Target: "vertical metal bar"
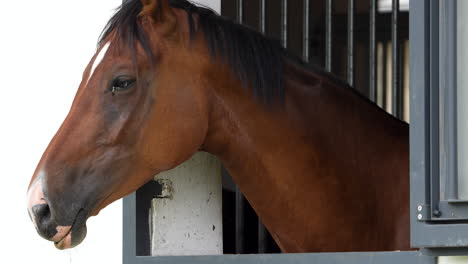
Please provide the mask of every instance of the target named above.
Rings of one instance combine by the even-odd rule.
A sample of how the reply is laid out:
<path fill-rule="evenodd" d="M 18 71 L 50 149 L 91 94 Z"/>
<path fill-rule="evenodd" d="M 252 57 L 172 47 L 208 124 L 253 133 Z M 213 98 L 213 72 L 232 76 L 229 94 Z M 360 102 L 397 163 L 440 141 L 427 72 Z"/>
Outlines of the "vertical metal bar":
<path fill-rule="evenodd" d="M 238 186 L 236 184 L 235 195 L 235 250 L 236 254 L 242 254 L 244 251 L 244 239 L 245 225 L 244 220 L 245 222 L 244 215 L 244 198 Z M 243 0 L 237 0 L 237 23 L 242 24 L 244 20 L 243 5 Z"/>
<path fill-rule="evenodd" d="M 123 264 L 136 263 L 137 255 L 137 232 L 136 199 L 136 193 L 133 193 L 123 199 L 123 231 L 122 229 L 123 237 Z"/>
<path fill-rule="evenodd" d="M 238 187 L 236 185 L 235 202 L 235 250 L 236 254 L 240 254 L 244 253 L 244 242 L 245 224 L 244 211 L 245 203 L 244 198 Z"/>
<path fill-rule="evenodd" d="M 258 245 L 258 253 L 266 253 L 267 249 L 267 231 L 260 218 L 258 218 L 258 237 L 257 235 L 258 241 L 257 240 Z M 260 26 L 259 24 L 260 31 L 262 34 L 266 34 L 266 0 L 260 0 L 260 11 L 259 18 Z"/>
<path fill-rule="evenodd" d="M 444 66 L 441 70 L 444 74 L 445 89 L 443 90 L 446 94 L 443 104 L 444 119 L 445 139 L 444 139 L 446 151 L 445 161 L 446 171 L 441 173 L 446 176 L 446 182 L 445 199 L 449 200 L 458 200 L 458 174 L 457 125 L 457 57 L 456 58 L 457 50 L 457 1 L 444 1 L 443 5 L 446 5 L 444 9 L 445 13 L 442 24 L 444 27 L 443 31 L 446 38 L 442 38 L 441 48 L 441 52 L 445 53 L 444 60 Z"/>
<path fill-rule="evenodd" d="M 260 21 L 259 29 L 262 34 L 266 34 L 266 0 L 260 0 L 260 6 L 259 23 Z"/>
<path fill-rule="evenodd" d="M 259 218 L 258 227 L 258 253 L 262 254 L 263 253 L 267 253 L 267 232 L 268 232 L 265 227 L 262 223 L 260 219 Z"/>
<path fill-rule="evenodd" d="M 348 18 L 347 41 L 347 80 L 349 85 L 353 87 L 354 85 L 354 31 L 355 9 L 355 0 L 348 0 Z"/>
<path fill-rule="evenodd" d="M 237 0 L 237 22 L 240 24 L 242 24 L 244 20 L 243 5 L 243 0 Z"/>
<path fill-rule="evenodd" d="M 439 1 L 430 1 L 430 27 L 429 31 L 430 37 L 430 60 L 429 64 L 430 70 L 429 76 L 430 80 L 429 111 L 430 128 L 429 139 L 430 172 L 430 199 L 431 209 L 434 216 L 439 215 L 440 187 L 440 131 L 439 108 L 439 73 L 440 69 L 439 52 Z"/>
<path fill-rule="evenodd" d="M 377 80 L 376 61 L 377 63 L 376 48 L 376 14 L 377 0 L 370 0 L 370 4 L 369 17 L 370 17 L 369 24 L 369 29 L 370 33 L 369 38 L 369 98 L 371 101 L 376 102 Z"/>
<path fill-rule="evenodd" d="M 326 25 L 325 40 L 326 38 L 325 49 L 325 67 L 326 71 L 331 72 L 332 68 L 332 22 L 333 0 L 326 0 L 326 22 L 325 20 Z"/>
<path fill-rule="evenodd" d="M 310 39 L 309 35 L 310 25 L 310 1 L 308 0 L 303 0 L 303 51 L 303 60 L 307 62 L 309 62 L 309 43 Z"/>
<path fill-rule="evenodd" d="M 288 28 L 287 30 L 288 24 L 288 0 L 281 0 L 281 42 L 284 48 L 287 48 L 288 36 Z"/>
<path fill-rule="evenodd" d="M 258 232 L 257 236 L 258 242 L 257 240 L 258 246 L 258 253 L 266 253 L 267 247 L 266 248 L 267 242 L 267 231 L 260 218 L 258 218 Z M 259 20 L 260 24 L 259 27 L 260 31 L 262 34 L 266 34 L 266 0 L 260 0 L 260 8 Z"/>
<path fill-rule="evenodd" d="M 401 92 L 400 69 L 400 62 L 399 58 L 400 54 L 399 52 L 400 50 L 398 29 L 399 19 L 399 6 L 400 0 L 392 0 L 392 25 L 391 29 L 392 33 L 392 90 L 392 111 L 393 115 L 399 118 L 401 117 L 401 107 L 400 102 Z"/>

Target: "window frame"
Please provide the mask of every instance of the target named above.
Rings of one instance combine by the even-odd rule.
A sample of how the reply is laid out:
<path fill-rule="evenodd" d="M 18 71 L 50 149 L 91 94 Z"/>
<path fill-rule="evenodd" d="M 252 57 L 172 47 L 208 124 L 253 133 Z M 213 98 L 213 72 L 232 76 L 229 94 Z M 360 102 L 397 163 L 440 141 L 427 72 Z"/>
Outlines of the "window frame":
<path fill-rule="evenodd" d="M 424 249 L 428 254 L 441 255 L 468 255 L 468 249 L 461 248 L 468 246 L 468 201 L 458 199 L 457 166 L 457 127 L 456 84 L 457 80 L 456 71 L 456 0 L 447 1 L 431 0 L 427 1 L 410 1 L 410 14 L 411 87 L 410 170 L 411 200 L 410 204 L 411 226 L 411 246 Z M 441 192 L 441 179 L 445 180 Z"/>

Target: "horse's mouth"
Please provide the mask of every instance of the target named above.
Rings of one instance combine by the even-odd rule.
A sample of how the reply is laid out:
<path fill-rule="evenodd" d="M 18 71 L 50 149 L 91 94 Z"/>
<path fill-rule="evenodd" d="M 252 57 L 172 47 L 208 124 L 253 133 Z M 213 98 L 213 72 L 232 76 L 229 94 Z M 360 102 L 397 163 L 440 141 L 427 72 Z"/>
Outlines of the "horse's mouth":
<path fill-rule="evenodd" d="M 55 242 L 54 243 L 54 244 L 56 248 L 62 250 L 67 249 L 72 247 L 71 240 L 72 231 L 73 225 L 70 229 L 59 241 Z"/>
<path fill-rule="evenodd" d="M 84 209 L 81 209 L 78 213 L 73 223 L 69 229 L 59 240 L 54 242 L 56 248 L 61 250 L 73 248 L 82 242 L 86 236 L 87 231 L 86 224 L 86 219 L 87 215 Z"/>

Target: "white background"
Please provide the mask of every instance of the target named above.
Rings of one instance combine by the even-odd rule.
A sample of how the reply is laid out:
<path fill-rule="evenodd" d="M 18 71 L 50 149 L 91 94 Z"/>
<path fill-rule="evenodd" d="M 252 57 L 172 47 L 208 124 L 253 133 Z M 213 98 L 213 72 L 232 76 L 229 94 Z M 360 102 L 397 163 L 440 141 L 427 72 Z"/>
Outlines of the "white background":
<path fill-rule="evenodd" d="M 0 187 L 0 263 L 92 263 L 122 263 L 122 206 L 121 201 L 116 202 L 104 209 L 99 215 L 88 220 L 88 234 L 83 243 L 74 249 L 63 251 L 56 250 L 54 245 L 38 236 L 27 214 L 26 205 L 26 192 L 28 184 L 40 157 L 67 114 L 81 79 L 84 69 L 95 52 L 97 40 L 102 29 L 116 8 L 121 4 L 121 0 L 98 1 L 94 0 L 66 1 L 52 0 L 42 1 L 32 0 L 10 1 L 1 0 L 0 5 L 0 177 L 1 182 Z M 197 2 L 209 5 L 216 10 L 220 10 L 220 0 L 202 0 Z"/>
<path fill-rule="evenodd" d="M 103 210 L 97 217 L 90 218 L 88 222 L 88 235 L 84 242 L 75 249 L 64 251 L 56 250 L 54 245 L 38 236 L 27 214 L 26 205 L 26 190 L 34 170 L 45 148 L 67 114 L 85 67 L 95 52 L 97 38 L 105 24 L 121 0 L 98 1 L 94 0 L 64 1 L 55 0 L 39 1 L 35 0 L 7 1 L 1 0 L 0 5 L 0 177 L 1 182 L 0 187 L 0 263 L 9 263 L 121 263 L 122 255 L 122 209 L 120 201 Z"/>

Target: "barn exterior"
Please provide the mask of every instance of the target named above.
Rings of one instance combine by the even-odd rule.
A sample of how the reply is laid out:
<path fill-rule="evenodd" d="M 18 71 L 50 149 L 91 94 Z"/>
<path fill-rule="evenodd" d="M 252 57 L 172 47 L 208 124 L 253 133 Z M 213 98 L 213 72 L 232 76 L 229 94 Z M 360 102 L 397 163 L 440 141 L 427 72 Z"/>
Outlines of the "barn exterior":
<path fill-rule="evenodd" d="M 204 153 L 197 154 L 191 160 L 172 171 L 156 176 L 155 180 L 124 200 L 124 263 L 378 263 L 457 263 L 463 259 L 442 256 L 468 256 L 468 167 L 465 163 L 468 151 L 468 123 L 466 119 L 468 94 L 463 87 L 468 84 L 468 79 L 462 71 L 468 60 L 468 54 L 463 48 L 468 42 L 467 20 L 461 14 L 468 10 L 468 3 L 464 0 L 265 0 L 207 0 L 198 2 L 212 7 L 215 11 L 279 40 L 293 54 L 312 64 L 320 66 L 340 77 L 388 112 L 401 119 L 410 122 L 411 245 L 421 250 L 408 252 L 377 252 L 309 254 L 276 254 L 279 250 L 249 205 L 216 158 Z M 202 214 L 189 208 L 201 208 Z"/>

